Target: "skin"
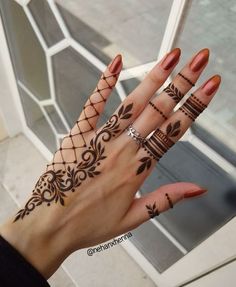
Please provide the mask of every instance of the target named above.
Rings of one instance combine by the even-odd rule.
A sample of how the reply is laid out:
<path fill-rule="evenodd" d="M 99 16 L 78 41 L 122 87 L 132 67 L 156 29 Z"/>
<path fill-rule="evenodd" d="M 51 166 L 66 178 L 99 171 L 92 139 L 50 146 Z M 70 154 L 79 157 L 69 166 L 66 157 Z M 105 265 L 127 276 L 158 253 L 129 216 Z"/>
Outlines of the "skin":
<path fill-rule="evenodd" d="M 98 135 L 108 127 L 97 127 L 97 121 L 105 106 L 105 101 L 113 90 L 106 87 L 114 87 L 122 67 L 121 57 L 117 56 L 104 72 L 105 80 L 101 78 L 96 88 L 87 102 L 85 108 L 68 136 L 63 140 L 62 148 L 71 147 L 70 134 L 76 144 L 75 154 L 72 148 L 63 151 L 63 157 L 60 150 L 55 153 L 52 163 L 47 166 L 46 171 L 68 170 L 68 168 L 78 170 L 77 165 L 72 162 L 76 156 L 77 162 L 83 162 L 83 153 L 92 148 L 91 141 L 98 139 L 104 149 L 105 158 L 101 160 L 95 170 L 100 173 L 81 181 L 80 185 L 71 190 L 67 191 L 63 203 L 51 201 L 50 206 L 44 201 L 26 215 L 19 217 L 13 216 L 4 224 L 0 228 L 0 234 L 11 244 L 47 279 L 56 271 L 64 260 L 74 251 L 101 243 L 133 229 L 156 215 L 170 208 L 182 199 L 202 194 L 206 190 L 194 183 L 182 182 L 166 185 L 140 198 L 135 198 L 136 192 L 151 172 L 157 161 L 150 157 L 150 166 L 138 174 L 137 171 L 142 163 L 142 159 L 149 156 L 143 147 L 139 146 L 127 133 L 126 128 L 131 124 L 144 138 L 158 128 L 174 142 L 178 141 L 192 124 L 192 120 L 180 110 L 173 112 L 176 102 L 164 91 L 157 97 L 152 98 L 154 94 L 165 82 L 179 61 L 180 49 L 175 49 L 158 62 L 142 81 L 121 104 L 114 113 L 118 124 L 118 132 L 108 141 L 101 140 Z M 186 77 L 195 84 L 208 63 L 209 49 L 203 49 L 197 55 L 192 57 L 180 71 Z M 193 91 L 194 95 L 206 105 L 210 103 L 218 88 L 221 80 L 220 76 L 216 75 Z M 177 75 L 172 82 L 184 95 L 193 87 L 182 77 Z M 149 103 L 151 97 L 153 104 L 167 116 L 167 120 L 155 109 Z M 130 109 L 122 120 L 121 106 L 123 106 L 123 112 L 128 105 Z M 95 111 L 91 104 L 96 102 L 97 115 L 88 119 Z M 86 130 L 83 136 L 78 133 Z M 96 90 L 101 91 L 102 96 Z"/>

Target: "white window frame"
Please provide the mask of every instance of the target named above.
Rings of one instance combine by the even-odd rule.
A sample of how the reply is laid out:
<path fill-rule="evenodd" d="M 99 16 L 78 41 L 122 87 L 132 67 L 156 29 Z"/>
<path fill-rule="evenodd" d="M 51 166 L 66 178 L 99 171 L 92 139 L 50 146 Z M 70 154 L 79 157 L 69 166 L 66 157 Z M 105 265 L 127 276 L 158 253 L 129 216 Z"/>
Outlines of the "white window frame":
<path fill-rule="evenodd" d="M 231 231 L 236 229 L 236 219 L 234 218 L 226 224 L 201 244 L 188 253 L 184 247 L 161 225 L 152 219 L 153 224 L 164 233 L 167 238 L 182 252 L 185 256 L 161 274 L 156 270 L 131 242 L 127 241 L 121 244 L 127 251 L 140 265 L 149 275 L 158 286 L 163 287 L 180 286 L 190 280 L 192 280 L 230 260 L 235 257 L 236 251 L 236 235 Z M 15 0 L 22 6 L 45 53 L 47 66 L 51 98 L 40 102 L 33 94 L 22 82 L 18 81 L 18 84 L 31 99 L 37 103 L 49 124 L 56 139 L 59 147 L 59 141 L 64 135 L 58 134 L 50 118 L 47 114 L 44 107 L 52 103 L 68 132 L 69 130 L 69 125 L 59 107 L 56 101 L 51 57 L 67 47 L 71 47 L 84 57 L 101 72 L 105 69 L 106 65 L 83 46 L 72 38 L 53 0 L 47 0 L 48 3 L 57 21 L 65 38 L 51 47 L 48 47 L 27 5 L 30 0 Z M 9 99 L 8 106 L 3 114 L 8 130 L 13 131 L 9 134 L 13 135 L 21 130 L 33 143 L 41 152 L 47 160 L 51 160 L 52 154 L 34 133 L 28 128 L 21 103 L 16 82 L 2 22 L 0 20 L 0 34 L 1 50 L 0 55 L 2 59 L 8 81 L 9 87 L 7 91 Z M 160 60 L 166 52 L 170 51 L 172 46 L 188 0 L 173 0 L 163 39 L 157 59 Z M 236 168 L 214 150 L 190 131 L 181 139 L 188 141 L 213 161 L 227 172 L 236 176 Z M 125 92 L 120 82 L 128 79 L 142 77 L 155 65 L 156 60 L 145 64 L 123 70 L 116 86 L 116 90 L 122 101 L 126 96 Z M 16 119 L 17 117 L 21 125 L 16 128 L 9 112 L 12 108 Z M 167 85 L 171 80 L 170 76 L 166 83 Z M 205 257 L 206 252 L 210 255 Z M 69 273 L 64 266 L 63 268 Z"/>

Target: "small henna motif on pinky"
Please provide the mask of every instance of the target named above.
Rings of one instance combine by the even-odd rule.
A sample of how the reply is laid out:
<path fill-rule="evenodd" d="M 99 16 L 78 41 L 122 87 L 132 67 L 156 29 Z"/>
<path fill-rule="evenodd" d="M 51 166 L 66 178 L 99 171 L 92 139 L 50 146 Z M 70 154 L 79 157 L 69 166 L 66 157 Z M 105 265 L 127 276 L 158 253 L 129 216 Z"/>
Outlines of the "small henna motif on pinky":
<path fill-rule="evenodd" d="M 157 208 L 156 203 L 155 201 L 152 206 L 151 204 L 147 205 L 146 206 L 148 213 L 148 214 L 150 218 L 154 218 L 154 217 L 159 215 L 160 214 Z"/>

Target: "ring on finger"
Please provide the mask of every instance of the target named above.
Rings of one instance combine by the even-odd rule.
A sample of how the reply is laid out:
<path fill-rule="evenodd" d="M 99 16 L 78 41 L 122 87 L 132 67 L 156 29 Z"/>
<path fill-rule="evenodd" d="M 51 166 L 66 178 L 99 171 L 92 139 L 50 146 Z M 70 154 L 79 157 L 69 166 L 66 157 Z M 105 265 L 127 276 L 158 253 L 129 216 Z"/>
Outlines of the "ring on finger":
<path fill-rule="evenodd" d="M 146 138 L 142 137 L 139 132 L 137 132 L 135 128 L 131 125 L 126 129 L 127 131 L 127 135 L 131 137 L 133 140 L 137 142 L 139 146 L 143 146 L 146 141 Z"/>

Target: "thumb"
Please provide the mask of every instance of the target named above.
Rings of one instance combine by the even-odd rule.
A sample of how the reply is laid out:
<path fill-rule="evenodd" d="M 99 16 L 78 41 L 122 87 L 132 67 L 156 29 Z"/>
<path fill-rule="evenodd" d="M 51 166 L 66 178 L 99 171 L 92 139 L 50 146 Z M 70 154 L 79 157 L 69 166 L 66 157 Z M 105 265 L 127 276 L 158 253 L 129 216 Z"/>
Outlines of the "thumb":
<path fill-rule="evenodd" d="M 162 186 L 156 190 L 140 198 L 135 198 L 133 202 L 125 216 L 122 221 L 122 230 L 130 230 L 138 226 L 149 219 L 159 215 L 162 212 L 174 207 L 177 202 L 183 199 L 197 196 L 206 192 L 207 190 L 195 184 L 187 182 L 179 182 Z"/>

